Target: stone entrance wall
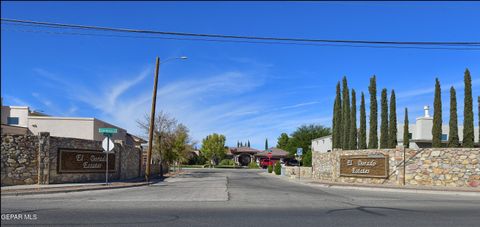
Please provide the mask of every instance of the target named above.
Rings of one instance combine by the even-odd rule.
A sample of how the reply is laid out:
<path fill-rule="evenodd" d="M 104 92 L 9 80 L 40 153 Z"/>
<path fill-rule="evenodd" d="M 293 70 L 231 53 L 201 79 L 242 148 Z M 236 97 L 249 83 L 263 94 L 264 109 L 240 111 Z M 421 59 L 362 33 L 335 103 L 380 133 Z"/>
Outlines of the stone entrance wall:
<path fill-rule="evenodd" d="M 33 184 L 37 182 L 37 168 L 38 140 L 37 136 L 31 135 L 2 135 L 1 150 L 1 185 Z"/>
<path fill-rule="evenodd" d="M 426 148 L 417 150 L 409 149 L 405 150 L 405 160 L 406 165 L 404 165 L 404 149 L 399 149 L 343 150 L 336 150 L 326 153 L 320 153 L 314 152 L 312 155 L 312 162 L 313 170 L 312 175 L 314 179 L 326 181 L 348 183 L 377 184 L 403 185 L 412 186 L 431 186 L 454 187 L 479 187 L 480 183 L 480 148 Z M 389 175 L 388 179 L 374 178 L 350 177 L 340 177 L 340 155 L 357 155 L 380 154 L 389 155 Z M 406 166 L 404 175 L 404 166 Z"/>
<path fill-rule="evenodd" d="M 437 149 L 430 148 L 421 151 L 410 150 L 407 157 L 411 157 L 411 161 L 407 158 L 406 179 L 407 185 L 430 185 L 437 186 L 460 187 L 476 187 L 480 188 L 480 166 L 479 162 L 480 156 L 480 148 L 470 149 L 453 148 Z M 421 154 L 416 155 L 417 151 Z"/>
<path fill-rule="evenodd" d="M 84 182 L 101 181 L 105 180 L 105 173 L 59 173 L 58 168 L 58 159 L 59 149 L 92 150 L 102 151 L 101 142 L 89 140 L 58 137 L 50 137 L 49 133 L 41 133 L 37 136 L 33 135 L 2 135 L 1 166 L 1 175 L 2 185 L 32 184 L 37 183 L 42 184 Z M 113 180 L 134 178 L 141 176 L 141 151 L 133 146 L 124 144 L 122 140 L 116 140 L 114 150 L 115 154 L 115 172 L 109 173 L 109 179 Z"/>
<path fill-rule="evenodd" d="M 45 147 L 44 152 L 48 152 L 50 163 L 49 161 L 48 174 L 49 174 L 44 182 L 38 182 L 43 184 L 54 183 L 67 183 L 80 182 L 105 181 L 105 172 L 93 173 L 58 173 L 58 153 L 59 148 L 68 149 L 89 150 L 93 150 L 102 151 L 101 141 L 95 141 L 89 140 L 68 138 L 58 137 L 50 137 L 49 142 L 49 147 Z M 119 154 L 120 148 L 119 144 L 115 144 L 114 153 L 115 151 L 115 165 L 116 171 L 113 173 L 109 173 L 109 179 L 112 180 L 119 179 L 119 167 L 120 161 Z"/>
<path fill-rule="evenodd" d="M 118 140 L 114 142 L 122 146 L 116 146 L 117 152 L 120 156 L 118 159 L 120 160 L 119 167 L 120 167 L 119 176 L 120 179 L 129 179 L 139 177 L 141 174 L 141 150 L 136 148 L 131 145 L 123 144 L 121 140 Z"/>
<path fill-rule="evenodd" d="M 286 166 L 285 169 L 285 176 L 292 178 L 298 178 L 300 175 L 300 178 L 311 178 L 312 176 L 312 167 L 306 167 L 290 166 Z"/>

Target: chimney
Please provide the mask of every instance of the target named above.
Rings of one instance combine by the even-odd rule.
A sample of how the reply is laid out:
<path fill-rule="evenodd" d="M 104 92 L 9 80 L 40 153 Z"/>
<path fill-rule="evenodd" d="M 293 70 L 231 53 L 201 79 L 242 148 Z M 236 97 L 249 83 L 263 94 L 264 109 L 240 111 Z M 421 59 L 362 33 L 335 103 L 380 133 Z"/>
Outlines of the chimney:
<path fill-rule="evenodd" d="M 415 131 L 414 131 L 412 139 L 417 140 L 430 140 L 432 139 L 432 135 L 433 119 L 430 115 L 429 112 L 429 106 L 424 106 L 424 116 L 416 119 Z"/>
<path fill-rule="evenodd" d="M 424 117 L 430 117 L 429 112 L 429 106 L 424 106 Z"/>

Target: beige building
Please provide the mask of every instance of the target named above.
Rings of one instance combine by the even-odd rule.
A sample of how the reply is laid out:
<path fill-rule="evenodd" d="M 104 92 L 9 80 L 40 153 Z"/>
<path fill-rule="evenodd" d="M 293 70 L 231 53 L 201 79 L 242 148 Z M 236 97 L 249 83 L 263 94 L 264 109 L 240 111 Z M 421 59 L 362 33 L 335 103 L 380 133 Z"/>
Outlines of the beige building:
<path fill-rule="evenodd" d="M 51 136 L 73 138 L 92 140 L 100 141 L 104 139 L 104 136 L 98 132 L 98 128 L 117 128 L 118 133 L 114 134 L 112 138 L 114 140 L 118 140 L 127 141 L 127 131 L 117 126 L 105 122 L 95 118 L 69 117 L 56 117 L 33 111 L 26 106 L 2 106 L 1 113 L 1 117 L 2 131 L 16 129 L 17 132 L 27 131 L 34 134 L 38 134 L 40 132 L 49 132 Z"/>
<path fill-rule="evenodd" d="M 332 136 L 330 135 L 318 138 L 312 140 L 311 145 L 312 152 L 318 152 L 322 153 L 331 152 L 332 150 Z"/>

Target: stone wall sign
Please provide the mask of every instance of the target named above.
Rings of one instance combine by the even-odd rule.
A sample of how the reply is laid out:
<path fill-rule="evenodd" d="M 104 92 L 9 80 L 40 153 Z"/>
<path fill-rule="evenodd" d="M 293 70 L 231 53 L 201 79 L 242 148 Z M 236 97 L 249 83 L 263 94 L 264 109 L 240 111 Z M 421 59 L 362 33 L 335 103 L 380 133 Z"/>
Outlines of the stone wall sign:
<path fill-rule="evenodd" d="M 60 147 L 58 157 L 58 173 L 105 173 L 106 164 L 106 154 L 100 150 L 84 150 L 62 149 Z M 108 159 L 108 164 L 109 172 L 115 172 L 115 154 L 110 153 Z"/>
<path fill-rule="evenodd" d="M 388 178 L 388 174 L 389 166 L 388 167 L 389 160 L 388 155 L 379 154 L 381 155 L 344 155 L 340 156 L 340 176 L 347 177 L 357 177 L 380 178 Z"/>

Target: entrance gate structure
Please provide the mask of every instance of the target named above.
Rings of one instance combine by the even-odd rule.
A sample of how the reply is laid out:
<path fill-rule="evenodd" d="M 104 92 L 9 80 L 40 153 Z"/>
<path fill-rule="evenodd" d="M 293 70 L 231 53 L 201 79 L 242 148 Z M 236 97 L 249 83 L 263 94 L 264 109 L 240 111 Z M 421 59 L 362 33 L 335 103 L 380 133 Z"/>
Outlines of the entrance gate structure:
<path fill-rule="evenodd" d="M 244 166 L 248 166 L 249 162 L 255 161 L 255 154 L 256 154 L 262 151 L 249 147 L 231 147 L 230 149 L 229 147 L 229 152 L 233 157 L 233 159 L 237 165 Z"/>

